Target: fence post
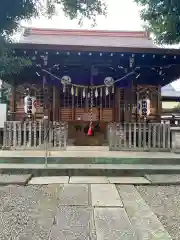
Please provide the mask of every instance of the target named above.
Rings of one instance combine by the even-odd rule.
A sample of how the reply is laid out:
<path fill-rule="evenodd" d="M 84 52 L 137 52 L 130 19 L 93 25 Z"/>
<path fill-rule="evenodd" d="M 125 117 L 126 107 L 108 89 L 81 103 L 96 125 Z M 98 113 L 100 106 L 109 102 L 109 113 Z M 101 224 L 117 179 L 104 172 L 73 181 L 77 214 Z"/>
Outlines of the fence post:
<path fill-rule="evenodd" d="M 180 127 L 172 127 L 170 128 L 172 140 L 172 151 L 178 153 L 180 153 Z"/>

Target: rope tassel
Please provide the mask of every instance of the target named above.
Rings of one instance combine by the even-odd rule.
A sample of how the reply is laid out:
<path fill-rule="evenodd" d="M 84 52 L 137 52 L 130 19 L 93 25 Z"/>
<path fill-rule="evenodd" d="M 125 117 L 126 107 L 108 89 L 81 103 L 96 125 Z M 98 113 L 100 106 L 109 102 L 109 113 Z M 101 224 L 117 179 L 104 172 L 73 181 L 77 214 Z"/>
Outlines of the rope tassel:
<path fill-rule="evenodd" d="M 93 132 L 92 134 L 92 127 L 89 127 L 88 132 L 88 136 L 92 136 Z"/>

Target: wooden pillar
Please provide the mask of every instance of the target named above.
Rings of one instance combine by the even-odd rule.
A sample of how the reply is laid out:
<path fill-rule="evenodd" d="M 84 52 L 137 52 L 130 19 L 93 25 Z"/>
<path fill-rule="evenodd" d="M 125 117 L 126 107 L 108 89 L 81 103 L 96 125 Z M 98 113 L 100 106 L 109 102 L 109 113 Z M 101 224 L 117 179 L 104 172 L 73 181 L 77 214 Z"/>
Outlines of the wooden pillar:
<path fill-rule="evenodd" d="M 61 86 L 62 85 L 58 86 L 57 90 L 56 94 L 57 92 L 57 99 L 56 97 L 57 105 L 57 121 L 61 121 L 61 99 L 62 101 L 61 96 Z"/>
<path fill-rule="evenodd" d="M 60 98 L 58 90 L 60 89 L 56 87 L 58 86 L 53 85 L 53 105 L 52 103 L 53 107 L 52 106 L 53 114 L 53 121 L 59 121 L 59 107 L 60 109 L 59 102 L 59 98 Z"/>
<path fill-rule="evenodd" d="M 44 75 L 43 79 L 43 83 L 44 97 L 44 116 L 48 117 L 48 121 L 50 116 L 49 111 L 50 106 L 49 101 L 49 91 L 46 80 L 46 78 Z"/>
<path fill-rule="evenodd" d="M 157 105 L 157 109 L 158 121 L 160 122 L 161 121 L 162 109 L 161 93 L 161 86 L 158 86 L 158 91 L 157 102 L 158 100 Z"/>
<path fill-rule="evenodd" d="M 120 106 L 121 108 L 120 103 L 120 88 L 116 88 L 115 93 L 115 107 L 114 105 L 115 113 L 115 120 L 116 122 L 120 122 Z"/>
<path fill-rule="evenodd" d="M 15 82 L 13 82 L 11 88 L 11 92 L 10 107 L 10 112 L 12 113 L 11 117 L 12 115 L 12 120 L 15 120 L 16 115 L 15 117 L 16 107 L 16 87 Z"/>
<path fill-rule="evenodd" d="M 72 98 L 72 120 L 75 120 L 75 95 L 73 95 Z"/>
<path fill-rule="evenodd" d="M 131 90 L 131 88 L 127 87 L 129 88 L 125 88 L 124 94 L 125 98 L 124 100 L 126 101 L 124 101 L 125 105 L 125 111 L 124 116 L 125 114 L 124 119 L 125 122 L 130 122 L 130 117 L 131 119 L 130 113 L 131 115 L 130 111 L 131 101 L 131 93 L 132 95 Z"/>

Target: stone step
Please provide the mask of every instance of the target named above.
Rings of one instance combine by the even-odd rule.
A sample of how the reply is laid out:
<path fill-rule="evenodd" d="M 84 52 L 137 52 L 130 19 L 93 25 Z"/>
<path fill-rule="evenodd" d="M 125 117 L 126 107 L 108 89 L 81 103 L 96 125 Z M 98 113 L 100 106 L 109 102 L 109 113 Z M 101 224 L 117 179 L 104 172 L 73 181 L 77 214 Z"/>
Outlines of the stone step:
<path fill-rule="evenodd" d="M 167 164 L 176 165 L 180 165 L 180 159 L 178 155 L 177 158 L 149 158 L 148 156 L 143 158 L 141 156 L 140 158 L 136 157 L 137 158 L 129 157 L 125 157 L 121 155 L 118 155 L 120 156 L 116 158 L 110 157 L 91 157 L 90 153 L 88 157 L 75 157 L 77 156 L 71 157 L 65 157 L 61 156 L 57 157 L 49 157 L 47 158 L 47 162 L 49 165 L 54 164 L 84 164 L 82 165 L 89 164 L 132 164 L 134 165 L 139 164 L 146 165 L 144 164 L 155 165 L 169 165 Z M 46 160 L 45 156 L 17 156 L 15 155 L 11 157 L 7 156 L 3 157 L 0 157 L 0 167 L 2 163 L 3 164 L 45 164 Z"/>
<path fill-rule="evenodd" d="M 169 152 L 164 153 L 162 152 L 144 152 L 122 151 L 108 151 L 106 148 L 102 147 L 100 149 L 92 147 L 90 148 L 84 147 L 86 148 L 75 148 L 67 149 L 67 151 L 48 151 L 47 155 L 49 160 L 54 158 L 55 159 L 79 159 L 77 158 L 86 159 L 108 159 L 117 160 L 115 159 L 127 160 L 131 159 L 135 161 L 140 160 L 141 158 L 142 161 L 146 159 L 157 160 L 159 160 L 158 159 L 163 161 L 163 159 L 170 160 L 180 160 L 180 154 L 177 154 Z M 10 158 L 45 158 L 46 154 L 45 151 L 39 150 L 40 151 L 31 150 L 27 151 L 25 150 L 17 151 L 19 150 L 12 151 L 8 151 L 2 150 L 4 151 L 0 151 L 0 157 L 1 159 Z"/>
<path fill-rule="evenodd" d="M 124 176 L 128 175 L 135 176 L 141 176 L 145 174 L 172 174 L 179 173 L 180 169 L 180 165 L 159 165 L 151 164 L 153 165 L 147 164 L 47 164 L 49 165 L 41 164 L 0 164 L 0 173 L 9 174 L 9 173 L 18 174 L 32 174 L 35 176 L 56 176 L 60 175 L 75 176 Z"/>
<path fill-rule="evenodd" d="M 82 169 L 95 170 L 93 169 L 106 170 L 123 170 L 121 171 L 128 170 L 134 171 L 141 170 L 149 170 L 172 171 L 179 171 L 180 169 L 180 165 L 173 165 L 169 164 L 165 165 L 153 164 L 133 164 L 135 165 L 129 164 L 46 164 L 48 165 L 42 164 L 0 164 L 0 170 L 7 169 L 30 169 L 35 170 L 37 169 L 42 170 L 46 169 L 53 170 L 60 169 L 58 170 L 64 169 L 68 170 L 75 169 L 77 170 Z"/>
<path fill-rule="evenodd" d="M 161 165 L 165 165 L 171 163 L 171 165 L 176 165 L 180 164 L 180 159 L 163 159 L 165 158 L 160 159 L 138 158 L 124 158 L 118 157 L 120 158 L 99 157 L 95 158 L 91 157 L 66 157 L 68 158 L 60 157 L 48 157 L 47 161 L 49 165 L 54 164 L 142 164 Z M 0 157 L 0 164 L 9 164 L 13 163 L 20 164 L 45 164 L 45 157 Z"/>

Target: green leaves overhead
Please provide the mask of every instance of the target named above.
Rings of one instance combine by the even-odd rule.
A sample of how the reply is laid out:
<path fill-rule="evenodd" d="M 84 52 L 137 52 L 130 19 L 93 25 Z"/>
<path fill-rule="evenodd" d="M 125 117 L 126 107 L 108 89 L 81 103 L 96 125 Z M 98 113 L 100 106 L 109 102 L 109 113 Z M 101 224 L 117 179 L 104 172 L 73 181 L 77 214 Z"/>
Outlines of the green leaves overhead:
<path fill-rule="evenodd" d="M 10 80 L 10 76 L 14 74 L 16 75 L 16 74 L 20 73 L 22 69 L 26 66 L 30 66 L 31 65 L 31 61 L 27 58 L 23 58 L 14 56 L 7 50 L 5 53 L 0 56 L 0 78 L 4 80 L 5 81 L 9 82 Z"/>
<path fill-rule="evenodd" d="M 0 5 L 0 77 L 4 80 L 9 82 L 10 76 L 14 74 L 18 74 L 25 66 L 31 65 L 31 61 L 29 59 L 16 57 L 13 56 L 7 47 L 6 43 L 10 41 L 10 37 L 18 28 L 21 20 L 28 20 L 34 17 L 36 18 L 43 15 L 49 17 L 50 17 L 54 14 L 58 14 L 58 9 L 62 8 L 66 16 L 72 19 L 78 19 L 81 24 L 84 18 L 91 19 L 94 24 L 97 15 L 106 15 L 106 6 L 104 2 L 106 0 L 1 0 Z"/>
<path fill-rule="evenodd" d="M 155 39 L 158 43 L 163 44 L 176 44 L 180 43 L 180 0 L 135 0 L 135 1 L 141 8 L 141 15 L 142 21 L 143 19 L 145 23 L 144 25 L 146 29 L 153 33 L 154 33 Z"/>
<path fill-rule="evenodd" d="M 31 65 L 31 61 L 27 58 L 23 58 L 15 56 L 13 56 L 10 46 L 11 45 L 7 45 L 7 41 L 4 37 L 0 36 L 0 79 L 5 80 L 3 81 L 10 82 L 11 80 L 11 75 L 16 74 L 18 74 L 25 66 L 29 66 Z"/>
<path fill-rule="evenodd" d="M 81 23 L 84 17 L 95 21 L 96 15 L 106 15 L 106 9 L 105 0 L 12 0 L 1 0 L 0 7 L 0 33 L 4 33 L 7 35 L 14 33 L 12 32 L 17 29 L 21 20 L 27 20 L 33 17 L 38 17 L 42 15 L 45 15 L 49 17 L 56 13 L 58 14 L 57 9 L 62 8 L 66 16 L 72 19 L 79 19 Z"/>
<path fill-rule="evenodd" d="M 70 19 L 79 19 L 79 23 L 81 24 L 84 18 L 90 19 L 95 23 L 97 14 L 98 15 L 106 15 L 106 6 L 104 0 L 81 0 L 77 1 L 71 0 L 61 0 L 56 2 L 59 2 L 62 6 L 62 8 L 64 12 L 67 17 L 70 17 Z"/>

